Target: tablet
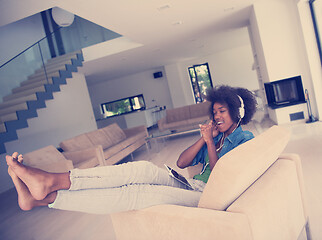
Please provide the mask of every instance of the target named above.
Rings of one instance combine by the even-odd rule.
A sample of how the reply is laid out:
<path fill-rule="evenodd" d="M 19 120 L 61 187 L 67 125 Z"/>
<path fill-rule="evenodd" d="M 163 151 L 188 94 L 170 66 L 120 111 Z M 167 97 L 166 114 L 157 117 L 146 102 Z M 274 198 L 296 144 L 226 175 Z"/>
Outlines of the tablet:
<path fill-rule="evenodd" d="M 190 184 L 186 178 L 170 167 L 164 164 L 164 165 L 168 171 L 169 175 L 177 180 L 189 188 L 189 189 L 194 190 L 194 189 Z"/>

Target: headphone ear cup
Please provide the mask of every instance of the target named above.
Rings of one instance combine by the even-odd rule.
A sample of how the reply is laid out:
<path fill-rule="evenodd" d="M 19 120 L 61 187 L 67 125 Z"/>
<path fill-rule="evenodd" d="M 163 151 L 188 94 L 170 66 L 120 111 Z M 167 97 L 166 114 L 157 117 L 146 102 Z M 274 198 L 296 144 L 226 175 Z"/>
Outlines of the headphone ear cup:
<path fill-rule="evenodd" d="M 245 115 L 245 111 L 244 107 L 239 107 L 239 117 L 242 119 Z"/>
<path fill-rule="evenodd" d="M 240 119 L 244 118 L 245 114 L 244 103 L 242 98 L 238 95 L 237 95 L 240 101 L 241 106 L 239 108 L 239 115 Z"/>

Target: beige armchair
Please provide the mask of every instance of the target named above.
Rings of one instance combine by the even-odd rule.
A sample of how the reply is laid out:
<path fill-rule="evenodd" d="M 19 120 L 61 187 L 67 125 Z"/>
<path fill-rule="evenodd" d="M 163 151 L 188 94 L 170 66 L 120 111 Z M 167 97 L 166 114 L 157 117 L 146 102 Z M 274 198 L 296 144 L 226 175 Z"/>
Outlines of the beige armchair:
<path fill-rule="evenodd" d="M 74 168 L 86 168 L 95 167 L 100 165 L 104 165 L 104 160 L 102 148 L 101 146 L 97 146 L 79 151 L 64 153 L 59 152 L 54 146 L 50 145 L 40 149 L 24 154 L 24 163 L 29 166 L 35 167 L 50 172 L 56 172 L 56 173 L 69 171 Z"/>
<path fill-rule="evenodd" d="M 310 239 L 308 216 L 305 201 L 305 191 L 300 158 L 294 154 L 281 154 L 289 139 L 290 133 L 281 127 L 275 126 L 253 139 L 243 144 L 233 150 L 220 159 L 214 168 L 197 207 L 189 207 L 170 205 L 162 205 L 150 207 L 145 209 L 112 214 L 111 216 L 117 240 L 141 240 L 148 239 L 159 240 L 173 239 L 178 240 L 213 239 L 226 240 L 243 240 L 262 240 L 281 239 L 293 240 L 306 235 Z"/>

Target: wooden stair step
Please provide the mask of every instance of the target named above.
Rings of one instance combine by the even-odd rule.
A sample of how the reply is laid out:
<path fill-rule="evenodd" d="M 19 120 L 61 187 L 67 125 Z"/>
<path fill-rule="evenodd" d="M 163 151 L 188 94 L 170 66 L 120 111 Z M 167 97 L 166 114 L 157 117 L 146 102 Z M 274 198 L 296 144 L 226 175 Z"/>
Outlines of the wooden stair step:
<path fill-rule="evenodd" d="M 17 93 L 29 90 L 30 89 L 36 88 L 42 86 L 43 86 L 48 83 L 51 84 L 53 83 L 52 77 L 47 83 L 47 80 L 38 81 L 34 82 L 27 83 L 22 86 L 12 89 L 12 93 Z"/>
<path fill-rule="evenodd" d="M 65 65 L 68 64 L 72 64 L 72 61 L 70 60 L 68 61 L 60 62 L 58 63 L 49 65 L 45 65 L 46 69 L 46 72 L 51 72 L 57 70 L 55 71 L 59 70 L 64 69 Z M 43 67 L 41 68 L 36 70 L 34 74 L 37 74 L 44 73 L 44 69 Z"/>
<path fill-rule="evenodd" d="M 35 93 L 31 94 L 27 96 L 24 96 L 20 97 L 0 103 L 0 109 L 1 109 L 15 105 L 21 103 L 29 101 L 37 100 L 37 97 Z"/>
<path fill-rule="evenodd" d="M 28 106 L 26 102 L 21 102 L 23 103 L 17 103 L 17 104 L 1 108 L 0 106 L 0 116 L 3 115 L 14 112 L 21 110 L 24 110 L 28 109 Z"/>
<path fill-rule="evenodd" d="M 13 99 L 25 96 L 27 96 L 34 93 L 39 92 L 45 92 L 45 87 L 43 86 L 39 86 L 41 87 L 32 88 L 34 89 L 29 89 L 23 92 L 16 93 L 9 95 L 6 96 L 2 99 L 6 101 L 9 100 L 13 100 Z"/>
<path fill-rule="evenodd" d="M 0 123 L 5 123 L 3 122 L 17 120 L 18 118 L 16 112 L 12 113 L 11 113 L 0 116 Z"/>

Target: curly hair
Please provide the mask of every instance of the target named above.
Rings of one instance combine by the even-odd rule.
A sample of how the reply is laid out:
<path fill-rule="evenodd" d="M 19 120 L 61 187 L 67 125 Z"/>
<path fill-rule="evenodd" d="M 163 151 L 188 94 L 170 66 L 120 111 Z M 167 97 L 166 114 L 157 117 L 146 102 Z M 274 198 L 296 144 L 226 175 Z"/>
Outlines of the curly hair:
<path fill-rule="evenodd" d="M 244 88 L 236 88 L 225 85 L 221 85 L 213 88 L 207 92 L 207 98 L 206 96 L 207 101 L 212 102 L 209 109 L 211 118 L 214 119 L 213 107 L 214 103 L 227 104 L 230 116 L 233 122 L 238 123 L 240 119 L 239 112 L 239 107 L 241 107 L 241 102 L 238 96 L 242 98 L 244 104 L 245 114 L 241 120 L 239 124 L 244 125 L 250 122 L 256 110 L 257 103 L 254 94 L 250 91 Z"/>

